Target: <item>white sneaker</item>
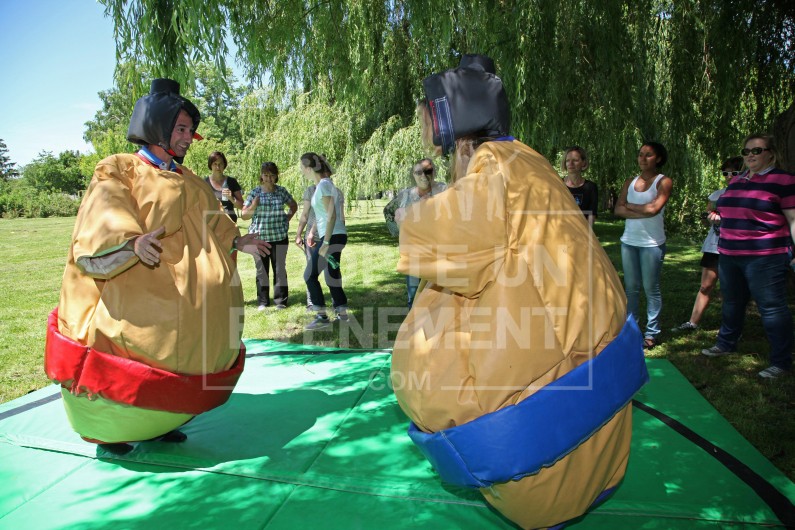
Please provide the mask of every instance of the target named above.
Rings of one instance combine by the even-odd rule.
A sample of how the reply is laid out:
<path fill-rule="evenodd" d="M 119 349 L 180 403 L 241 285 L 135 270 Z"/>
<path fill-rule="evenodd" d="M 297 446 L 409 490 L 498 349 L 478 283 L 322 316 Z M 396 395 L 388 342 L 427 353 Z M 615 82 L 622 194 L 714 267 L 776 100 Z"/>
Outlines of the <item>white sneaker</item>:
<path fill-rule="evenodd" d="M 341 321 L 346 322 L 349 320 L 349 316 L 347 312 L 347 307 L 343 306 L 339 306 L 341 307 L 335 308 L 335 313 L 337 317 L 337 319 Z"/>
<path fill-rule="evenodd" d="M 267 306 L 262 304 L 257 307 L 258 312 L 259 311 L 265 311 L 267 307 Z"/>

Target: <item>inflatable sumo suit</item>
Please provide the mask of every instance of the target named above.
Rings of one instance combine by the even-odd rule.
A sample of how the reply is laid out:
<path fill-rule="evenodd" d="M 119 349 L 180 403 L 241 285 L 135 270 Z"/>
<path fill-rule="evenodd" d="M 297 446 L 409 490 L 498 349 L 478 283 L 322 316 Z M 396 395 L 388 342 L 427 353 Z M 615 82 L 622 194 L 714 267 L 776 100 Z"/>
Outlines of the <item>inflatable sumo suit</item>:
<path fill-rule="evenodd" d="M 543 156 L 508 136 L 509 108 L 503 87 L 489 58 L 466 56 L 459 67 L 423 80 L 435 143 L 449 154 L 457 138 L 468 135 L 494 138 L 476 148 L 465 175 L 440 194 L 411 206 L 401 227 L 399 271 L 428 281 L 398 332 L 393 353 L 392 382 L 399 404 L 412 421 L 408 433 L 446 483 L 478 488 L 491 505 L 523 528 L 551 527 L 581 515 L 618 485 L 627 469 L 631 436 L 631 398 L 647 379 L 640 332 L 632 318 L 626 318 L 626 299 L 617 273 L 558 175 Z"/>
<path fill-rule="evenodd" d="M 144 148 L 139 153 L 113 155 L 99 162 L 81 204 L 72 236 L 58 308 L 49 316 L 44 369 L 50 378 L 61 384 L 64 404 L 72 426 L 84 439 L 101 444 L 153 439 L 177 428 L 196 415 L 226 402 L 242 371 L 245 358 L 241 343 L 243 298 L 239 280 L 229 252 L 239 231 L 229 217 L 221 214 L 218 202 L 205 182 L 181 165 L 163 163 Z M 201 116 L 193 104 L 179 95 L 179 84 L 165 78 L 152 82 L 151 91 L 135 104 L 127 139 L 141 145 L 155 144 L 169 150 L 170 136 L 180 110 L 186 110 L 197 127 Z M 162 252 L 158 266 L 147 266 L 125 245 L 130 239 L 166 227 L 160 241 Z"/>

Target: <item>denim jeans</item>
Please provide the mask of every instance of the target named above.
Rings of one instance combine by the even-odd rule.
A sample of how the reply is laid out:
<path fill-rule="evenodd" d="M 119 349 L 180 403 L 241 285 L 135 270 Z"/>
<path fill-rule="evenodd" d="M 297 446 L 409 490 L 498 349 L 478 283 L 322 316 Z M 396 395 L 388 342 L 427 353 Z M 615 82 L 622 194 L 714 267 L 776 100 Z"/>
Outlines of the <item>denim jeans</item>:
<path fill-rule="evenodd" d="M 318 239 L 311 251 L 311 258 L 308 262 L 304 273 L 304 277 L 314 311 L 320 311 L 325 308 L 325 300 L 319 280 L 319 273 L 323 270 L 325 282 L 329 289 L 332 298 L 333 308 L 339 308 L 347 305 L 347 298 L 342 286 L 341 263 L 341 253 L 347 242 L 347 234 L 337 234 L 331 236 L 328 254 L 332 255 L 339 265 L 337 268 L 332 268 L 324 257 L 319 254 L 319 250 L 322 248 L 323 238 Z"/>
<path fill-rule="evenodd" d="M 407 305 L 409 309 L 412 307 L 415 296 L 420 282 L 420 278 L 410 275 L 406 275 L 407 299 Z"/>
<path fill-rule="evenodd" d="M 654 338 L 661 332 L 659 318 L 662 308 L 662 299 L 660 287 L 660 281 L 662 266 L 666 251 L 666 245 L 651 247 L 641 247 L 633 246 L 622 243 L 621 250 L 625 291 L 627 298 L 627 312 L 633 315 L 637 322 L 640 311 L 640 288 L 643 287 L 647 303 L 647 321 L 644 336 Z"/>
<path fill-rule="evenodd" d="M 757 305 L 763 326 L 770 345 L 770 365 L 789 370 L 792 364 L 793 334 L 793 319 L 787 304 L 787 271 L 790 259 L 785 253 L 765 256 L 737 256 L 721 255 L 719 261 L 719 274 L 723 300 L 721 325 L 716 344 L 724 350 L 732 351 L 736 349 L 743 327 L 747 303 L 752 296 Z"/>

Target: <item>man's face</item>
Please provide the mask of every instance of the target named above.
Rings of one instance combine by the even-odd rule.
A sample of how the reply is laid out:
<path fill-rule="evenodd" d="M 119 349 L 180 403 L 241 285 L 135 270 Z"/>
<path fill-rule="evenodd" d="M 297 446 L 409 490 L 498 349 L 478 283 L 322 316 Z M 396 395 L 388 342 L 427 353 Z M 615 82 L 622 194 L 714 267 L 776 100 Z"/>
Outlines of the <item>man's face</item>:
<path fill-rule="evenodd" d="M 190 116 L 185 110 L 181 110 L 178 116 L 171 136 L 170 143 L 171 150 L 179 157 L 184 157 L 193 140 L 193 122 Z"/>

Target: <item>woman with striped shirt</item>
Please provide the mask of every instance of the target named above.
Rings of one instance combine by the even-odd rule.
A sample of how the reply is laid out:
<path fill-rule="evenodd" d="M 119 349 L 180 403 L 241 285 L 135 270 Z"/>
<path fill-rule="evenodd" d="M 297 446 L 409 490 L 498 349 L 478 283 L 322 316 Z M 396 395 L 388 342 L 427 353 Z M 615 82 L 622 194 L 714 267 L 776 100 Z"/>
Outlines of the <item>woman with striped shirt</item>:
<path fill-rule="evenodd" d="M 770 379 L 786 374 L 792 367 L 793 331 L 793 320 L 787 304 L 787 269 L 792 263 L 792 246 L 795 235 L 795 176 L 776 168 L 776 154 L 772 136 L 755 134 L 746 138 L 742 152 L 747 170 L 732 179 L 725 192 L 718 201 L 716 210 L 709 214 L 708 221 L 721 226 L 718 250 L 720 254 L 719 270 L 723 300 L 721 328 L 715 346 L 701 351 L 704 356 L 715 357 L 734 353 L 742 331 L 747 303 L 752 296 L 756 302 L 770 346 L 770 366 L 759 372 L 760 377 Z"/>

